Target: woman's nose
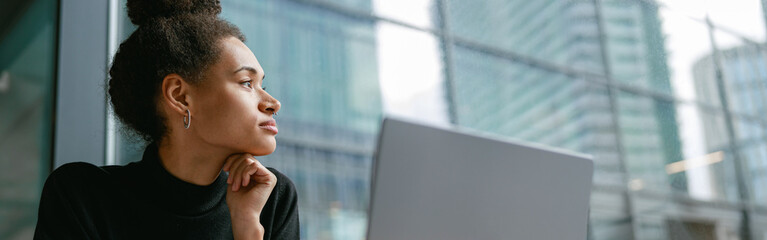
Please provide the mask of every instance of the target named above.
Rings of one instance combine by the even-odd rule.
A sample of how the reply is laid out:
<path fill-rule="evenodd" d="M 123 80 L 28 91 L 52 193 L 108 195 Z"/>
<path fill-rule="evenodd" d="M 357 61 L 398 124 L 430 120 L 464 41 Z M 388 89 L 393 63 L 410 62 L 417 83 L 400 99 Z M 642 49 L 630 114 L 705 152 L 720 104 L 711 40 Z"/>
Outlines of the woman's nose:
<path fill-rule="evenodd" d="M 259 109 L 260 111 L 272 114 L 278 112 L 281 106 L 281 103 L 270 95 L 266 94 L 266 98 L 259 103 Z"/>

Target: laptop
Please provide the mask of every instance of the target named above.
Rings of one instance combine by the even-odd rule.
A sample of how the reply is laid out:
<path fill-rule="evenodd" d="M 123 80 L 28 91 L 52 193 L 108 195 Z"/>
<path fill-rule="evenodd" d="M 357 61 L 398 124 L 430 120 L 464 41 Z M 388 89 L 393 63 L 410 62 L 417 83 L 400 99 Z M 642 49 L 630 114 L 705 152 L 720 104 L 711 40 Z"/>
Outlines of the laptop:
<path fill-rule="evenodd" d="M 367 240 L 427 239 L 500 239 L 545 240 L 586 239 L 592 181 L 593 163 L 590 156 L 524 142 L 485 136 L 456 128 L 438 127 L 387 117 L 383 122 L 378 144 L 373 172 Z"/>

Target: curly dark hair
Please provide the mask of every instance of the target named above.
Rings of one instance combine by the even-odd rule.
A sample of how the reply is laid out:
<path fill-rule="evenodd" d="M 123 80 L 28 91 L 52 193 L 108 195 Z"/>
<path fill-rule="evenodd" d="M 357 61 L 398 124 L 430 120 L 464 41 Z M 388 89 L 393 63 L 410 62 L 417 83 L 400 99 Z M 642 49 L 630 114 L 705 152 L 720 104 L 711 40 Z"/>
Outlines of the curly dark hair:
<path fill-rule="evenodd" d="M 159 141 L 166 133 L 167 129 L 164 120 L 157 107 L 163 78 L 169 74 L 176 73 L 192 85 L 201 82 L 207 68 L 219 58 L 220 51 L 219 40 L 229 37 L 235 37 L 244 42 L 245 38 L 237 27 L 217 16 L 221 11 L 220 0 L 127 0 L 128 14 L 132 23 L 139 27 L 120 46 L 114 57 L 109 73 L 108 93 L 115 113 L 122 122 L 146 141 Z"/>

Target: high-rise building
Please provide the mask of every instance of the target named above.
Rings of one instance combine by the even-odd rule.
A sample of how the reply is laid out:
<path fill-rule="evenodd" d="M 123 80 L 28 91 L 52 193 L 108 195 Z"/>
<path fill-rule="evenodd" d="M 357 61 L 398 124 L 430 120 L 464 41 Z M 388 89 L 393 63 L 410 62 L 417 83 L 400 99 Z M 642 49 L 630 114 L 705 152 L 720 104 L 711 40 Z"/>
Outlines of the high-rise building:
<path fill-rule="evenodd" d="M 609 83 L 673 95 L 657 5 L 639 1 L 555 1 L 454 1 L 448 1 L 450 30 L 456 43 L 454 60 L 455 78 L 455 99 L 458 124 L 489 132 L 592 154 L 595 161 L 595 186 L 628 186 L 631 191 L 646 189 L 668 192 L 687 192 L 687 179 L 684 172 L 669 174 L 663 169 L 667 164 L 683 160 L 675 107 L 673 103 L 618 90 Z M 627 208 L 625 198 L 599 192 L 597 187 L 592 198 L 592 238 L 609 239 L 627 236 L 640 225 L 631 221 L 633 216 L 609 210 Z"/>
<path fill-rule="evenodd" d="M 610 0 L 608 1 L 599 1 L 604 37 L 606 64 L 609 68 L 609 76 L 615 82 L 670 95 L 674 94 L 670 81 L 670 73 L 658 5 L 641 1 Z M 687 178 L 684 172 L 667 175 L 664 169 L 657 169 L 657 166 L 662 166 L 683 160 L 682 148 L 677 123 L 676 108 L 673 102 L 640 97 L 627 92 L 616 92 L 624 154 L 627 165 L 627 171 L 632 174 L 631 179 L 641 179 L 645 184 L 660 189 L 670 187 L 675 191 L 687 192 Z"/>
<path fill-rule="evenodd" d="M 571 76 L 566 71 L 573 70 L 607 76 L 616 82 L 670 93 L 671 89 L 664 51 L 653 46 L 664 46 L 656 6 L 633 1 L 603 1 L 597 6 L 594 1 L 450 1 L 450 27 L 457 40 L 455 67 L 458 124 L 523 139 L 595 154 L 597 165 L 596 182 L 610 184 L 619 179 L 617 135 L 621 135 L 628 171 L 635 174 L 631 178 L 641 179 L 645 185 L 668 186 L 672 183 L 676 189 L 685 189 L 685 178 L 673 176 L 669 180 L 663 172 L 649 167 L 682 160 L 673 104 L 638 98 L 623 92 L 613 92 L 618 106 L 612 110 L 606 87 Z M 488 44 L 509 52 L 534 59 L 542 64 L 531 64 L 493 59 L 493 53 L 483 53 L 462 42 Z M 610 121 L 612 113 L 618 115 L 620 130 Z"/>
<path fill-rule="evenodd" d="M 758 117 L 767 112 L 767 67 L 764 63 L 767 57 L 764 47 L 753 44 L 744 44 L 719 51 L 717 56 L 710 54 L 704 56 L 697 60 L 694 66 L 695 91 L 699 100 L 706 102 L 712 102 L 721 106 L 717 75 L 714 71 L 701 71 L 705 69 L 715 69 L 719 64 L 724 87 L 725 99 L 731 111 Z M 767 199 L 767 167 L 763 162 L 767 157 L 767 148 L 764 137 L 766 133 L 757 121 L 741 118 L 735 118 L 733 122 L 737 151 L 742 162 L 746 164 L 747 184 L 751 185 L 752 192 L 750 194 L 753 200 Z M 702 120 L 707 151 L 712 152 L 725 151 L 728 155 L 732 155 L 729 142 L 720 140 L 727 135 L 715 126 L 724 126 L 724 119 L 711 118 Z M 714 183 L 711 184 L 712 191 L 724 192 L 723 186 Z M 718 178 L 726 177 L 720 169 L 713 177 Z"/>

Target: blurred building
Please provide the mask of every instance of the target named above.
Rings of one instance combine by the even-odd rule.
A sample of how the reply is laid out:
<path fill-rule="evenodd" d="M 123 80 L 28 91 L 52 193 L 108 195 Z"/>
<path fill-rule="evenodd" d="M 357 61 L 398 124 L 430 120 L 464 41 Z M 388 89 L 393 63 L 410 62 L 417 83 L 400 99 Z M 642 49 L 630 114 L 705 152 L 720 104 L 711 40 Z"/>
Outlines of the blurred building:
<path fill-rule="evenodd" d="M 745 43 L 740 46 L 733 47 L 719 51 L 716 56 L 709 54 L 702 57 L 695 62 L 694 69 L 694 76 L 696 83 L 695 92 L 700 99 L 717 102 L 720 97 L 720 93 L 717 81 L 717 75 L 723 78 L 725 98 L 729 108 L 740 113 L 753 114 L 764 116 L 767 111 L 767 67 L 764 63 L 767 58 L 765 48 L 760 45 Z M 752 119 L 741 117 L 732 122 L 737 140 L 737 153 L 750 167 L 746 173 L 747 182 L 753 190 L 750 194 L 753 199 L 767 199 L 767 168 L 762 164 L 767 158 L 767 149 L 764 145 L 765 130 L 756 122 Z M 723 142 L 717 139 L 724 134 L 717 126 L 724 125 L 724 119 L 707 119 L 703 121 L 706 146 L 709 152 L 716 152 L 720 151 L 733 154 L 727 142 Z M 713 181 L 711 185 L 712 191 L 720 192 L 725 191 L 722 186 Z M 702 70 L 717 68 L 717 64 L 722 75 Z M 724 173 L 720 170 L 713 178 L 724 178 Z M 718 64 L 714 63 L 718 57 Z"/>
<path fill-rule="evenodd" d="M 727 15 L 709 15 L 719 10 L 695 2 L 654 0 L 406 0 L 222 0 L 223 17 L 238 26 L 246 36 L 248 44 L 266 71 L 265 88 L 283 104 L 277 119 L 280 129 L 277 152 L 260 160 L 290 176 L 298 188 L 302 239 L 362 239 L 365 235 L 372 157 L 381 117 L 400 109 L 383 109 L 383 105 L 409 109 L 405 116 L 426 121 L 446 117 L 445 121 L 484 132 L 591 154 L 596 160 L 588 239 L 767 239 L 767 88 L 767 59 L 761 39 L 750 39 L 766 32 L 762 27 L 746 35 L 726 31 L 732 38 L 744 40 L 738 47 L 727 47 L 709 37 L 712 32 L 718 41 L 727 19 L 737 19 Z M 93 1 L 66 0 L 0 1 L 0 239 L 29 239 L 34 228 L 37 203 L 44 179 L 54 168 L 68 162 L 85 161 L 98 165 L 123 164 L 140 159 L 145 143 L 131 138 L 109 111 L 103 89 L 108 64 L 119 43 L 136 29 L 125 16 L 125 0 Z M 715 69 L 721 70 L 729 105 L 725 109 L 718 95 Z M 764 22 L 764 13 L 756 8 L 739 7 L 737 13 L 759 12 L 748 23 Z M 760 6 L 761 0 L 726 1 L 733 7 L 745 2 Z M 392 99 L 409 88 L 418 88 L 415 95 Z M 689 99 L 685 93 L 694 92 L 697 97 Z M 392 88 L 383 87 L 392 82 L 398 83 Z"/>
<path fill-rule="evenodd" d="M 596 162 L 595 183 L 607 185 L 620 184 L 631 178 L 638 184 L 686 190 L 686 180 L 683 173 L 669 176 L 651 167 L 682 160 L 674 106 L 617 92 L 608 93 L 608 88 L 579 77 L 569 76 L 568 71 L 579 71 L 607 75 L 614 80 L 641 86 L 654 86 L 671 93 L 664 49 L 656 50 L 651 46 L 664 45 L 656 6 L 626 1 L 602 1 L 600 6 L 596 1 L 487 1 L 480 2 L 450 1 L 450 26 L 455 33 L 457 41 L 476 42 L 530 57 L 538 61 L 531 64 L 522 64 L 496 57 L 494 53 L 475 48 L 471 44 L 455 47 L 457 122 L 462 125 L 512 137 L 592 154 Z M 603 235 L 608 238 L 631 235 L 631 225 L 613 226 Z M 613 199 L 594 198 L 592 204 L 596 210 L 602 205 L 615 204 Z M 634 172 L 633 176 L 624 176 L 627 170 Z M 617 115 L 619 121 L 612 121 L 612 115 Z M 620 157 L 638 159 L 621 161 Z M 555 64 L 563 67 L 555 67 L 545 64 Z"/>
<path fill-rule="evenodd" d="M 480 3 L 461 1 L 450 1 L 450 22 L 457 39 L 484 44 L 565 67 L 561 68 L 505 62 L 501 60 L 488 65 L 471 45 L 456 47 L 456 91 L 458 124 L 509 136 L 566 148 L 595 155 L 602 179 L 606 183 L 620 181 L 619 152 L 615 136 L 621 133 L 628 156 L 661 161 L 668 160 L 681 160 L 674 107 L 650 101 L 627 101 L 613 111 L 607 88 L 568 76 L 566 71 L 573 70 L 609 75 L 614 79 L 635 85 L 655 86 L 671 91 L 663 49 L 652 51 L 651 44 L 663 44 L 656 6 L 622 1 L 606 1 L 598 8 L 595 1 L 484 1 Z M 624 120 L 619 129 L 609 117 L 615 110 Z M 665 176 L 646 178 L 666 184 Z M 630 97 L 615 93 L 619 101 Z M 684 179 L 676 186 L 684 190 Z M 503 23 L 500 27 L 489 23 Z M 602 52 L 603 43 L 608 51 Z M 479 14 L 489 12 L 493 15 Z"/>
<path fill-rule="evenodd" d="M 719 155 L 716 149 L 707 149 L 707 153 L 684 154 L 685 147 L 693 149 L 696 143 L 690 140 L 684 147 L 680 134 L 680 124 L 693 125 L 677 116 L 680 105 L 674 102 L 677 91 L 672 87 L 671 76 L 672 71 L 690 71 L 700 75 L 712 72 L 713 65 L 699 69 L 672 69 L 669 60 L 676 49 L 668 51 L 659 4 L 649 1 L 608 0 L 604 1 L 448 1 L 448 26 L 454 46 L 453 61 L 456 122 L 460 125 L 507 136 L 588 153 L 595 156 L 595 189 L 592 199 L 591 239 L 639 238 L 644 239 L 696 239 L 717 228 L 719 239 L 739 231 L 729 226 L 737 225 L 737 210 L 721 214 L 722 222 L 717 226 L 706 223 L 715 219 L 703 217 L 720 211 L 700 206 L 665 200 L 658 197 L 666 194 L 697 197 L 703 191 L 709 199 L 734 199 L 738 196 L 731 156 L 726 163 L 676 170 L 698 159 Z M 706 135 L 707 142 L 728 143 L 720 115 L 701 112 L 702 121 L 719 121 L 717 126 L 703 126 L 704 131 L 717 131 L 716 135 Z M 753 134 L 755 146 L 764 147 L 764 134 Z M 609 190 L 615 185 L 627 188 L 628 192 L 617 194 Z M 689 193 L 689 181 L 695 181 L 695 192 Z M 610 209 L 629 208 L 625 215 Z M 753 131 L 764 129 L 760 124 L 752 124 Z M 764 179 L 760 178 L 752 181 L 763 185 Z M 764 154 L 752 158 L 764 161 Z M 679 217 L 684 215 L 693 215 L 699 217 Z M 703 27 L 702 21 L 693 22 Z"/>

